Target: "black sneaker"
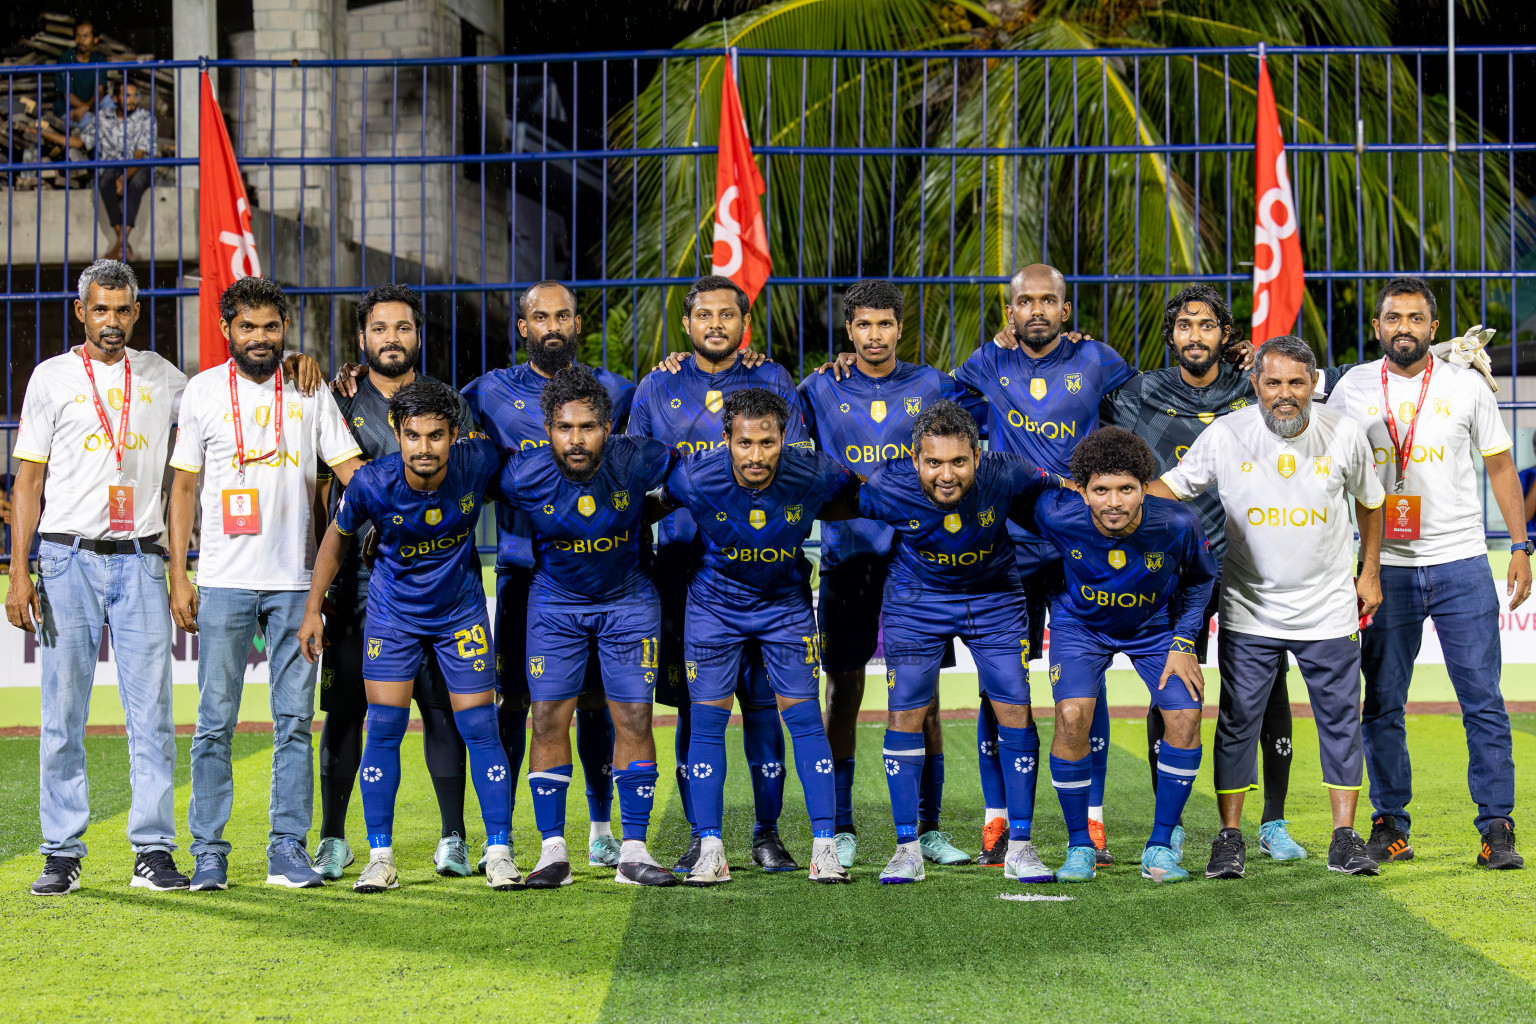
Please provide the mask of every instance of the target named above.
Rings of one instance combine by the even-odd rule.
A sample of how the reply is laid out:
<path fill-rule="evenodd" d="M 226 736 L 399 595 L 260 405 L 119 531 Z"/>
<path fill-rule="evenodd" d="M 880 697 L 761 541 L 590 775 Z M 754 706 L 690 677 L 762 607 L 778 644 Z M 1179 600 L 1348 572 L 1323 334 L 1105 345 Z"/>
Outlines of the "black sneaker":
<path fill-rule="evenodd" d="M 1520 869 L 1524 867 L 1523 857 L 1516 851 L 1513 827 L 1507 820 L 1499 819 L 1482 836 L 1482 845 L 1477 860 L 1478 866 L 1499 870 Z"/>
<path fill-rule="evenodd" d="M 169 852 L 158 850 L 137 854 L 130 887 L 145 888 L 155 891 L 167 891 L 189 889 L 190 879 L 177 870 L 173 859 Z"/>
<path fill-rule="evenodd" d="M 754 862 L 765 872 L 791 872 L 799 870 L 799 866 L 782 842 L 776 829 L 765 829 L 754 836 L 752 853 Z"/>
<path fill-rule="evenodd" d="M 672 872 L 648 861 L 631 860 L 633 861 L 620 861 L 616 869 L 615 881 L 621 884 L 626 884 L 655 887 L 672 887 L 678 885 L 678 880 Z"/>
<path fill-rule="evenodd" d="M 1010 832 L 1006 818 L 996 817 L 986 822 L 983 831 L 983 847 L 975 862 L 981 866 L 1003 866 L 1005 861 Z"/>
<path fill-rule="evenodd" d="M 1352 827 L 1339 827 L 1334 830 L 1328 853 L 1328 870 L 1355 875 L 1379 875 L 1378 863 L 1368 854 L 1365 842 Z"/>
<path fill-rule="evenodd" d="M 1206 878 L 1217 879 L 1232 879 L 1243 878 L 1245 874 L 1246 841 L 1240 829 L 1234 828 L 1222 828 L 1212 844 L 1212 853 L 1205 872 Z"/>
<path fill-rule="evenodd" d="M 41 896 L 50 896 L 63 895 L 76 891 L 79 887 L 80 863 L 79 858 L 61 856 L 47 856 L 42 874 L 31 886 L 31 894 Z"/>
<path fill-rule="evenodd" d="M 1413 859 L 1414 852 L 1409 842 L 1409 834 L 1399 827 L 1394 815 L 1380 815 L 1373 819 L 1370 837 L 1366 844 L 1366 854 L 1379 865 L 1393 861 Z"/>
<path fill-rule="evenodd" d="M 692 834 L 690 843 L 685 852 L 680 856 L 671 869 L 672 873 L 685 875 L 691 871 L 696 864 L 701 852 L 701 837 L 697 834 Z"/>

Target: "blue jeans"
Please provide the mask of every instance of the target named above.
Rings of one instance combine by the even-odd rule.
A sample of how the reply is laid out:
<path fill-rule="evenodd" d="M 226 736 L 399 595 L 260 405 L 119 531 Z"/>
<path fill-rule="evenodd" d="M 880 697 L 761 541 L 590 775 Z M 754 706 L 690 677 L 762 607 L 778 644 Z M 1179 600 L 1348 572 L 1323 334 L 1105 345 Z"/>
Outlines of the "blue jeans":
<path fill-rule="evenodd" d="M 163 561 L 159 556 L 138 554 L 103 555 L 43 540 L 39 545 L 38 586 L 43 617 L 38 639 L 41 676 L 40 784 L 39 803 L 43 855 L 84 856 L 88 850 L 81 840 L 89 823 L 88 784 L 83 740 L 104 624 L 108 625 L 118 674 L 119 692 L 127 723 L 131 793 L 127 834 L 135 852 L 176 849 L 173 805 L 175 750 L 171 697 L 171 624 Z"/>
<path fill-rule="evenodd" d="M 258 628 L 264 634 L 269 671 L 273 742 L 272 778 L 269 802 L 269 853 L 285 838 L 304 844 L 313 814 L 313 761 L 311 735 L 316 667 L 303 660 L 297 638 L 307 595 L 306 591 L 257 591 L 223 588 L 200 588 L 199 612 L 198 719 L 191 750 L 192 793 L 188 813 L 192 854 L 213 853 L 228 855 L 231 847 L 222 834 L 231 814 L 234 789 L 230 749 L 239 711 L 248 655 Z"/>
<path fill-rule="evenodd" d="M 1403 712 L 1426 617 L 1432 617 L 1444 654 L 1446 667 L 1461 707 L 1469 755 L 1468 786 L 1479 809 L 1475 826 L 1483 832 L 1497 819 L 1511 819 L 1514 801 L 1514 771 L 1510 725 L 1500 688 L 1499 601 L 1486 555 L 1430 566 L 1381 568 L 1383 603 L 1362 638 L 1362 668 L 1365 679 L 1363 730 L 1371 800 L 1377 814 L 1392 814 L 1406 832 L 1411 822 L 1406 808 L 1412 797 L 1412 778 Z"/>

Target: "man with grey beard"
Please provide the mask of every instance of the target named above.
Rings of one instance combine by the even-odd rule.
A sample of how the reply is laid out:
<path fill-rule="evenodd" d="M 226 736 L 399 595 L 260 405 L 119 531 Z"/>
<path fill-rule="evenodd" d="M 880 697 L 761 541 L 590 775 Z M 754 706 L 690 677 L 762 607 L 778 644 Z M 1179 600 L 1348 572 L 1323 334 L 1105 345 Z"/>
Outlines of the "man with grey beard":
<path fill-rule="evenodd" d="M 1299 338 L 1284 335 L 1265 342 L 1256 352 L 1252 382 L 1259 404 L 1224 416 L 1202 433 L 1181 463 L 1147 488 L 1150 494 L 1187 500 L 1216 487 L 1226 513 L 1228 550 L 1224 561 L 1218 658 L 1222 687 L 1230 693 L 1218 718 L 1215 752 L 1216 789 L 1222 822 L 1205 875 L 1211 878 L 1243 877 L 1246 845 L 1240 826 L 1243 797 L 1256 782 L 1256 745 L 1264 711 L 1281 661 L 1294 654 L 1307 685 L 1319 734 L 1323 780 L 1329 790 L 1334 827 L 1329 850 L 1329 869 L 1354 874 L 1378 873 L 1353 825 L 1364 771 L 1360 717 L 1360 626 L 1381 604 L 1379 566 L 1384 494 L 1364 431 L 1343 413 L 1311 403 L 1317 362 L 1310 348 Z M 1355 555 L 1349 509 L 1352 499 L 1359 526 L 1361 571 L 1354 580 Z"/>

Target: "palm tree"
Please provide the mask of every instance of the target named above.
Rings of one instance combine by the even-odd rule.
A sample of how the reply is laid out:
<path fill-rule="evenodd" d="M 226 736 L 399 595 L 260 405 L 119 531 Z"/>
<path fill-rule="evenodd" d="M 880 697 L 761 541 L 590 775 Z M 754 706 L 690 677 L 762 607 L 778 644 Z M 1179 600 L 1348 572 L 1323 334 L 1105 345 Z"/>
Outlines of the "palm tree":
<path fill-rule="evenodd" d="M 1159 325 L 1165 297 L 1183 281 L 1225 277 L 1240 323 L 1249 312 L 1256 62 L 1246 54 L 1146 53 L 1154 48 L 1388 44 L 1392 0 L 1261 0 L 1219 5 L 1208 0 L 959 0 L 940 7 L 923 0 L 773 0 L 699 30 L 677 45 L 678 52 L 731 45 L 763 49 L 945 51 L 931 57 L 741 57 L 736 75 L 769 188 L 765 199 L 776 277 L 884 275 L 951 279 L 914 288 L 902 356 L 949 367 L 1000 326 L 1002 290 L 990 283 L 1041 259 L 1090 282 L 1073 285 L 1076 322 L 1146 366 L 1162 363 Z M 1507 266 L 1533 239 L 1530 203 L 1512 185 L 1504 154 L 1398 154 L 1370 148 L 1383 142 L 1445 141 L 1451 117 L 1444 97 L 1420 94 L 1416 66 L 1403 56 L 1302 53 L 1270 56 L 1270 71 L 1290 158 L 1307 267 L 1314 271 L 1375 271 L 1374 276 L 1309 281 L 1301 329 L 1326 357 L 1355 354 L 1380 271 Z M 714 159 L 679 156 L 631 161 L 616 191 L 635 200 L 609 228 L 610 275 L 675 278 L 707 266 L 713 213 Z M 724 57 L 683 58 L 667 65 L 612 125 L 614 146 L 713 146 Z M 835 345 L 831 288 L 780 283 L 757 302 L 756 318 L 780 359 L 816 363 Z M 610 306 L 609 345 L 635 345 L 643 363 L 664 352 L 679 315 L 682 288 L 646 288 Z M 1444 320 L 1510 322 L 1509 289 L 1472 282 L 1438 287 L 1451 308 Z M 1458 111 L 1458 142 L 1497 141 L 1469 113 Z M 1114 54 L 1073 57 L 991 56 L 991 52 L 1115 50 Z M 772 152 L 783 147 L 847 147 L 876 151 L 856 156 Z M 1197 154 L 1163 148 L 1196 142 L 1231 147 Z M 1115 279 L 1159 277 L 1137 285 Z"/>

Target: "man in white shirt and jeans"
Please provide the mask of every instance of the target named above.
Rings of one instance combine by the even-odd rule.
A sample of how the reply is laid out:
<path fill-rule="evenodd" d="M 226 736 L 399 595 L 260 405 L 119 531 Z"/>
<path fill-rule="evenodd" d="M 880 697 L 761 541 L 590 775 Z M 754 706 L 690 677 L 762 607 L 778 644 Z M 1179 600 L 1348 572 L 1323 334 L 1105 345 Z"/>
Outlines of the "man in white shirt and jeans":
<path fill-rule="evenodd" d="M 195 866 L 190 888 L 197 890 L 227 889 L 229 843 L 222 836 L 234 803 L 231 748 L 251 642 L 258 629 L 264 633 L 274 734 L 267 883 L 299 888 L 323 885 L 305 848 L 312 813 L 314 668 L 301 656 L 298 639 L 320 528 L 315 520 L 317 459 L 331 466 L 344 486 L 359 463 L 360 452 L 329 392 L 303 397 L 284 377 L 278 362 L 288 324 L 287 301 L 280 287 L 267 279 L 243 278 L 224 291 L 220 301 L 221 329 L 229 341 L 231 361 L 200 372 L 187 383 L 172 465 L 177 471 L 170 504 L 171 611 L 179 626 L 199 635 L 199 713 L 191 751 L 192 793 L 188 814 Z M 185 567 L 200 472 L 202 525 L 197 590 L 188 582 Z"/>
<path fill-rule="evenodd" d="M 1414 855 L 1409 840 L 1412 779 L 1403 713 L 1426 618 L 1432 618 L 1462 713 L 1469 754 L 1468 785 L 1479 811 L 1474 822 L 1483 839 L 1476 864 L 1498 870 L 1524 867 L 1513 834 L 1514 770 L 1510 725 L 1501 693 L 1500 607 L 1490 567 L 1474 452 L 1482 457 L 1489 485 L 1512 540 L 1507 587 L 1511 610 L 1523 603 L 1531 588 L 1530 550 L 1511 440 L 1492 394 L 1477 374 L 1434 357 L 1429 350 L 1438 326 L 1435 297 L 1424 280 L 1405 276 L 1388 281 L 1379 294 L 1373 324 L 1386 358 L 1358 366 L 1335 387 L 1328 404 L 1355 419 L 1366 431 L 1387 497 L 1381 574 L 1384 603 L 1364 633 L 1362 665 L 1365 677 L 1364 738 L 1375 815 L 1368 849 L 1376 861 L 1407 860 Z"/>
<path fill-rule="evenodd" d="M 1215 766 L 1217 799 L 1222 822 L 1205 875 L 1211 878 L 1238 878 L 1244 875 L 1246 845 L 1240 827 L 1244 794 L 1256 784 L 1256 748 L 1265 708 L 1281 662 L 1293 654 L 1307 685 L 1319 736 L 1324 786 L 1329 787 L 1334 827 L 1328 855 L 1329 869 L 1354 874 L 1378 873 L 1353 825 L 1364 770 L 1360 718 L 1360 621 L 1380 604 L 1379 561 L 1383 492 L 1363 429 L 1337 409 L 1311 403 L 1317 364 L 1309 345 L 1293 335 L 1267 340 L 1256 352 L 1252 377 L 1258 405 L 1223 416 L 1201 434 L 1181 463 L 1147 488 L 1149 493 L 1188 500 L 1215 486 L 1227 516 L 1227 552 L 1223 565 L 1218 662 L 1226 700 L 1216 729 Z M 1348 514 L 1353 503 L 1359 525 L 1361 570 L 1355 581 L 1354 531 Z"/>

